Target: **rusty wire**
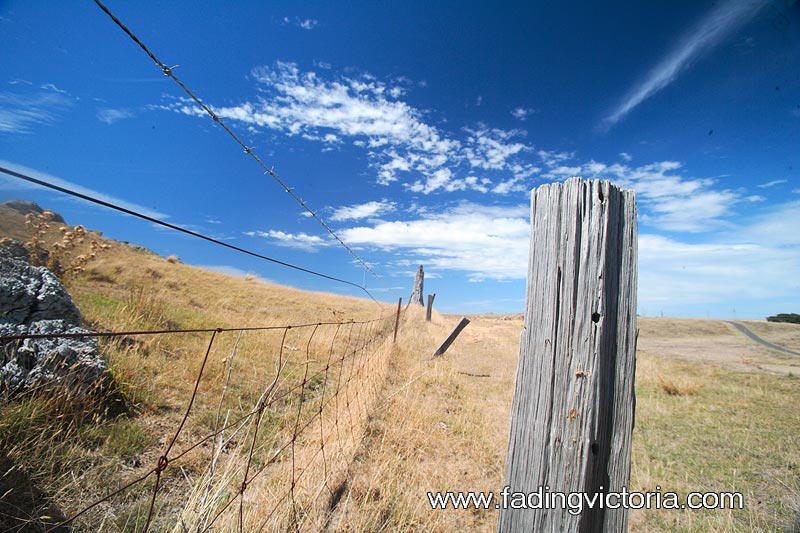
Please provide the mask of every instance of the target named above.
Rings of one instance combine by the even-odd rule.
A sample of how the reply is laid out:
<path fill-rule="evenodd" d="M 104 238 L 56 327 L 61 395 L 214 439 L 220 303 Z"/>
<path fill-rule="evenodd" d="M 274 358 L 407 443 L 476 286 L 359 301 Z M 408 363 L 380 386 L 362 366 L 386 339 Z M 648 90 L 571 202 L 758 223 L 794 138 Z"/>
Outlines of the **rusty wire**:
<path fill-rule="evenodd" d="M 140 476 L 79 510 L 46 531 L 54 531 L 73 522 L 87 512 L 155 476 L 154 484 L 143 531 L 147 532 L 156 516 L 156 502 L 162 486 L 162 473 L 189 453 L 210 440 L 237 426 L 241 428 L 250 421 L 253 436 L 249 441 L 243 475 L 238 489 L 204 526 L 207 531 L 238 498 L 238 529 L 242 533 L 244 525 L 244 495 L 250 485 L 271 466 L 277 463 L 285 452 L 291 453 L 291 478 L 288 489 L 278 499 L 263 523 L 268 524 L 277 510 L 287 499 L 291 502 L 290 517 L 293 528 L 299 532 L 305 516 L 299 516 L 296 488 L 318 457 L 322 454 L 322 481 L 318 486 L 317 497 L 324 489 L 333 494 L 328 482 L 333 471 L 325 451 L 326 444 L 323 420 L 324 413 L 332 409 L 333 422 L 329 429 L 329 438 L 338 443 L 338 455 L 348 472 L 353 459 L 343 456 L 343 437 L 356 443 L 363 439 L 353 433 L 358 424 L 354 419 L 350 404 L 356 404 L 363 414 L 368 410 L 357 388 L 353 396 L 350 384 L 356 380 L 369 378 L 368 367 L 377 356 L 376 346 L 386 348 L 391 344 L 391 314 L 373 320 L 333 322 L 261 327 L 131 332 L 112 332 L 77 334 L 84 336 L 102 336 L 145 335 L 181 333 L 211 333 L 186 409 L 173 435 L 153 466 Z M 206 434 L 171 456 L 193 409 L 214 343 L 223 332 L 264 331 L 283 330 L 277 357 L 276 373 L 252 410 Z M 291 434 L 259 467 L 253 468 L 254 453 L 264 412 L 298 391 L 298 405 L 293 417 Z M 303 328 L 312 329 L 306 341 L 301 382 L 274 395 L 288 359 L 283 359 L 287 331 Z M 310 371 L 312 341 L 320 327 L 335 327 L 326 356 L 317 362 L 325 364 L 315 372 Z M 303 407 L 307 403 L 306 390 L 311 381 L 321 380 L 321 391 L 312 410 L 307 413 L 308 419 L 303 421 Z M 297 463 L 297 446 L 301 437 L 316 448 L 310 459 L 302 465 Z M 307 433 L 317 422 L 320 428 L 319 439 Z M 0 337 L 0 343 L 26 337 L 17 335 L 9 337 Z M 331 379 L 334 366 L 339 366 L 337 379 Z M 376 391 L 377 384 L 371 382 L 371 390 Z M 64 333 L 60 336 L 73 337 L 74 333 Z M 340 338 L 339 356 L 335 347 Z M 342 425 L 348 426 L 349 435 L 343 430 Z M 340 424 L 341 415 L 346 419 Z"/>

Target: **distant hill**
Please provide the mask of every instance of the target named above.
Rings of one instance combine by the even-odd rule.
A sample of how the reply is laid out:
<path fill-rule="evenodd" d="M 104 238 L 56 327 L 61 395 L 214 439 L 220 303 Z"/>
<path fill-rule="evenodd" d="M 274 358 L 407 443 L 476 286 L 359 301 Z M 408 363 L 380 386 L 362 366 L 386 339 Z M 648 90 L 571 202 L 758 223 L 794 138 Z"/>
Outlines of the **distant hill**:
<path fill-rule="evenodd" d="M 24 215 L 31 213 L 40 215 L 45 211 L 39 205 L 34 202 L 25 200 L 9 200 L 2 203 L 1 205 L 5 207 L 16 211 Z M 62 216 L 54 212 L 54 215 L 52 220 L 57 223 L 66 223 Z"/>

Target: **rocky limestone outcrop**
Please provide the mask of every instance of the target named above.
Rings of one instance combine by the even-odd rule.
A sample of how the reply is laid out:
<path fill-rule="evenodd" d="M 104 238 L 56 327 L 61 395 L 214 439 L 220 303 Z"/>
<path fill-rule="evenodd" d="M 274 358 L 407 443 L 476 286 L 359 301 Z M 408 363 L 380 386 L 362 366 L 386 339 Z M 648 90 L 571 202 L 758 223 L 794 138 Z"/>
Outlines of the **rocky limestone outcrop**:
<path fill-rule="evenodd" d="M 2 203 L 3 206 L 14 210 L 24 215 L 29 214 L 41 215 L 45 212 L 39 205 L 34 202 L 25 200 L 9 200 Z M 66 223 L 62 216 L 56 213 L 53 213 L 52 221 L 56 223 Z"/>
<path fill-rule="evenodd" d="M 71 393 L 87 393 L 104 389 L 110 384 L 110 374 L 94 337 L 76 337 L 72 338 L 41 338 L 0 341 L 0 397 L 7 397 L 33 388 L 67 387 Z M 88 333 L 80 327 L 80 313 L 66 290 L 52 273 L 44 267 L 34 267 L 27 262 L 27 250 L 18 241 L 0 241 L 0 337 L 28 334 Z"/>

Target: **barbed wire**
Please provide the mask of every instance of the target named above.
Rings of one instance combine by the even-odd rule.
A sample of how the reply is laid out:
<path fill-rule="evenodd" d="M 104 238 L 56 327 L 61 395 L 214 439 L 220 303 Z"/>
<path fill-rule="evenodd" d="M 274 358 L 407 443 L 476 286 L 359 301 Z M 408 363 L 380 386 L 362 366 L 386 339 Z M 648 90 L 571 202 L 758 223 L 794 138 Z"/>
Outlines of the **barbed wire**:
<path fill-rule="evenodd" d="M 248 531 L 247 520 L 261 522 L 261 528 L 279 523 L 298 532 L 305 521 L 312 520 L 308 506 L 316 506 L 327 513 L 319 497 L 326 490 L 332 495 L 337 489 L 329 483 L 344 485 L 373 403 L 379 393 L 395 327 L 392 313 L 375 319 L 308 323 L 277 326 L 149 331 L 89 332 L 84 336 L 168 335 L 175 333 L 210 333 L 185 409 L 161 452 L 148 470 L 56 522 L 51 517 L 43 524 L 48 532 L 57 531 L 83 517 L 80 527 L 99 518 L 92 511 L 102 504 L 115 505 L 112 501 L 139 486 L 135 495 L 124 495 L 127 501 L 141 501 L 148 514 L 139 516 L 141 531 L 148 531 L 159 519 L 158 497 L 166 491 L 174 496 L 174 489 L 167 489 L 166 471 L 189 459 L 189 455 L 213 442 L 212 459 L 203 475 L 206 489 L 214 482 L 214 462 L 236 435 L 244 431 L 251 434 L 240 438 L 236 451 L 228 450 L 229 462 L 239 457 L 240 482 L 222 477 L 218 482 L 227 487 L 226 497 L 190 505 L 191 497 L 204 491 L 199 482 L 190 488 L 182 513 L 196 513 L 197 531 L 208 531 L 217 524 L 225 512 L 238 502 L 238 513 L 229 520 L 236 520 L 239 532 Z M 216 411 L 217 421 L 212 431 L 184 444 L 190 417 L 196 421 L 201 383 L 206 382 L 212 352 L 225 333 L 239 332 L 230 356 L 224 359 L 229 378 L 243 333 L 254 336 L 259 331 L 277 333 L 280 344 L 274 359 L 275 373 L 270 377 L 254 405 L 239 416 L 219 424 L 221 410 L 228 386 L 223 387 Z M 255 515 L 245 515 L 245 493 L 270 467 L 281 468 L 258 487 L 286 487 L 276 495 L 268 512 L 258 511 L 262 506 L 253 507 Z M 0 336 L 0 346 L 15 349 L 12 342 L 44 337 L 32 334 Z M 304 350 L 288 346 L 287 333 L 306 330 Z M 286 420 L 279 424 L 272 423 L 269 435 L 262 438 L 262 427 L 266 413 Z M 240 358 L 265 351 L 263 340 L 255 338 L 249 352 L 239 354 Z M 141 485 L 149 479 L 153 480 L 152 492 L 145 503 L 141 500 L 148 489 Z M 316 488 L 309 489 L 300 482 L 312 475 Z M 45 337 L 74 337 L 75 333 L 65 332 Z M 189 433 L 198 435 L 195 421 Z M 280 516 L 276 514 L 282 505 L 287 508 Z M 240 394 L 233 405 L 241 405 Z"/>
<path fill-rule="evenodd" d="M 270 257 L 214 238 L 150 216 L 116 204 L 61 186 L 9 169 L 0 166 L 0 172 L 19 179 L 91 202 L 109 208 L 194 237 L 276 264 L 322 278 L 359 288 L 378 304 L 378 300 L 365 287 L 356 283 L 322 273 Z"/>
<path fill-rule="evenodd" d="M 169 67 L 158 58 L 134 33 L 99 0 L 93 0 L 114 22 L 122 30 L 148 55 L 164 74 L 180 86 L 186 94 L 210 116 L 214 122 L 220 125 L 237 144 L 263 169 L 265 174 L 270 176 L 296 201 L 336 240 L 369 272 L 376 278 L 380 278 L 374 270 L 351 249 L 331 228 L 318 214 L 314 211 L 275 173 L 273 169 L 268 167 L 259 156 L 232 131 L 217 113 L 216 113 L 180 80 L 173 72 L 174 67 Z"/>

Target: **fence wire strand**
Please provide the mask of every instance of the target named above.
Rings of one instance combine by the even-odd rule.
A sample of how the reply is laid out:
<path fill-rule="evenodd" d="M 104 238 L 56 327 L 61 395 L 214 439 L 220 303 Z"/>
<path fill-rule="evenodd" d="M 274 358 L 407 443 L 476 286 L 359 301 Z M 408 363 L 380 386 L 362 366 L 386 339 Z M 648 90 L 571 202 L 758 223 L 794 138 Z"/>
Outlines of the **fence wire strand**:
<path fill-rule="evenodd" d="M 212 243 L 253 257 L 322 278 L 356 287 L 368 295 L 373 301 L 377 302 L 373 295 L 362 285 L 290 263 L 261 254 L 179 226 L 95 197 L 90 196 L 65 187 L 59 186 L 7 168 L 0 167 L 0 172 L 16 178 L 106 207 L 147 221 Z"/>
<path fill-rule="evenodd" d="M 173 481 L 167 474 L 179 467 L 191 488 L 179 520 L 197 524 L 193 531 L 208 531 L 218 526 L 223 515 L 236 503 L 236 513 L 224 522 L 241 532 L 251 530 L 257 521 L 261 527 L 300 530 L 309 523 L 326 522 L 337 486 L 344 484 L 365 428 L 368 414 L 377 397 L 392 342 L 395 312 L 375 319 L 260 327 L 195 329 L 189 330 L 64 333 L 59 336 L 117 337 L 143 335 L 210 334 L 192 384 L 188 400 L 172 435 L 149 469 L 111 492 L 74 511 L 47 531 L 58 531 L 80 519 L 92 521 L 97 508 L 120 498 L 143 498 L 146 480 L 153 479 L 141 531 L 148 531 L 163 520 L 159 499 L 164 494 L 174 495 Z M 230 404 L 224 423 L 220 423 L 230 384 L 241 391 L 234 368 L 234 357 L 246 358 L 235 367 L 245 373 L 253 363 L 254 353 L 263 358 L 277 338 L 280 344 L 273 349 L 274 369 L 265 373 L 255 405 L 230 418 Z M 205 398 L 211 393 L 208 369 L 213 352 L 226 349 L 220 345 L 225 334 L 238 333 L 223 362 L 221 392 L 217 402 Z M 191 453 L 210 445 L 211 456 L 194 486 L 183 468 Z M 254 511 L 245 496 L 252 489 L 274 504 L 268 512 Z M 205 404 L 214 419 L 211 433 L 198 432 L 196 417 Z M 42 338 L 41 334 L 0 336 L 0 347 L 16 349 L 24 339 Z M 290 334 L 297 340 L 304 340 L 303 349 L 290 346 Z M 228 487 L 225 502 L 219 495 L 219 486 Z M 190 499 L 202 508 L 194 516 Z M 236 445 L 231 449 L 229 443 L 244 430 Z M 217 462 L 226 454 L 224 466 Z M 269 415 L 269 430 L 263 425 Z M 139 496 L 127 494 L 137 489 Z M 265 476 L 273 468 L 274 475 Z"/>
<path fill-rule="evenodd" d="M 293 188 L 289 187 L 272 169 L 268 167 L 258 155 L 235 134 L 219 115 L 215 112 L 181 81 L 173 72 L 174 67 L 169 67 L 164 63 L 117 17 L 100 0 L 94 0 L 97 5 L 111 18 L 113 22 L 133 40 L 151 59 L 162 71 L 164 75 L 171 79 L 202 109 L 242 148 L 245 154 L 250 156 L 263 170 L 265 174 L 271 177 L 312 217 L 369 272 L 378 279 L 379 277 L 371 267 L 363 260 L 332 230 L 330 226 L 295 193 Z"/>

